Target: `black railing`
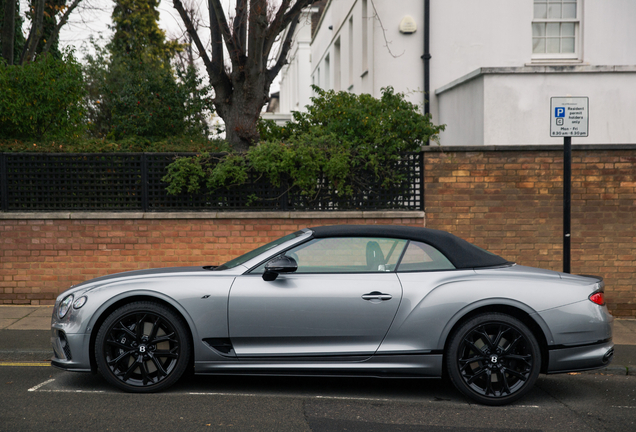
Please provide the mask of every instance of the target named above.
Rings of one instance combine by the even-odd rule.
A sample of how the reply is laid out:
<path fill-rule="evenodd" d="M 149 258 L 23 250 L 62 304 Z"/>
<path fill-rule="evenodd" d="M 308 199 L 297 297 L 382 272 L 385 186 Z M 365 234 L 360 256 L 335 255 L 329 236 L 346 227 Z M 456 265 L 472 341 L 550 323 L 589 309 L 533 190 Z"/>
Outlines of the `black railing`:
<path fill-rule="evenodd" d="M 166 167 L 178 156 L 184 156 L 188 154 L 162 153 L 101 153 L 97 154 L 31 153 L 0 153 L 0 211 L 52 211 L 61 210 L 96 211 L 169 211 L 198 210 L 310 210 L 314 211 L 349 210 L 423 210 L 423 159 L 421 153 L 407 153 L 390 168 L 405 179 L 397 185 L 382 187 L 382 180 L 371 173 L 362 174 L 351 196 L 341 197 L 330 195 L 317 184 L 316 193 L 311 196 L 303 195 L 283 183 L 277 187 L 262 179 L 253 178 L 244 185 L 200 191 L 194 194 L 169 195 L 166 191 L 167 184 L 161 181 L 166 172 Z"/>

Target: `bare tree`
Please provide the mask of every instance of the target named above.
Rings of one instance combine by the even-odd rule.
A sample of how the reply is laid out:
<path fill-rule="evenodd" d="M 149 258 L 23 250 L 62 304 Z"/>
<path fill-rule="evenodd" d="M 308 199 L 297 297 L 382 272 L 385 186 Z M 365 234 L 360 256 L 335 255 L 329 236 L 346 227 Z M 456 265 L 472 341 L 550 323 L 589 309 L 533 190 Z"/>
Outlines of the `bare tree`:
<path fill-rule="evenodd" d="M 178 12 L 194 42 L 206 68 L 211 84 L 215 91 L 214 105 L 217 113 L 225 121 L 227 138 L 237 151 L 245 151 L 259 139 L 257 123 L 262 108 L 268 99 L 270 85 L 286 62 L 300 14 L 304 8 L 313 4 L 317 0 L 280 0 L 276 3 L 272 0 L 236 0 L 236 4 L 234 17 L 230 18 L 223 9 L 220 0 L 207 0 L 209 11 L 211 46 L 209 54 L 193 23 L 193 17 L 183 5 L 181 0 L 173 0 L 173 5 Z M 270 65 L 269 60 L 276 41 L 287 28 L 278 56 Z M 226 53 L 230 60 L 227 64 L 225 57 Z"/>
<path fill-rule="evenodd" d="M 54 8 L 54 15 L 47 14 L 49 17 L 55 20 L 55 24 L 50 33 L 44 36 L 44 23 L 45 7 L 47 4 L 45 0 L 33 0 L 31 3 L 31 25 L 27 39 L 19 58 L 14 58 L 13 54 L 15 39 L 15 1 L 11 0 L 5 0 L 4 7 L 4 18 L 2 34 L 2 50 L 0 54 L 8 64 L 22 64 L 32 61 L 38 55 L 48 53 L 57 39 L 61 28 L 67 23 L 69 16 L 76 8 L 82 0 L 73 0 L 70 6 L 65 5 Z M 38 46 L 40 40 L 43 36 L 47 38 L 40 52 Z M 59 20 L 55 19 L 59 15 Z"/>

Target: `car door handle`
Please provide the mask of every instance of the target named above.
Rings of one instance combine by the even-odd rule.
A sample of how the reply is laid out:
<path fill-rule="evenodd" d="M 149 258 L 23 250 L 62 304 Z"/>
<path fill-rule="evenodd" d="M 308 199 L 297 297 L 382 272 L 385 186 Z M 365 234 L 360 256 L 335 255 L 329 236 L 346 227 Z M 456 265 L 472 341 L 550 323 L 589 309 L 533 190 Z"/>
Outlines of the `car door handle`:
<path fill-rule="evenodd" d="M 362 299 L 367 300 L 375 300 L 386 301 L 392 299 L 392 295 L 383 293 L 376 291 L 362 295 Z"/>

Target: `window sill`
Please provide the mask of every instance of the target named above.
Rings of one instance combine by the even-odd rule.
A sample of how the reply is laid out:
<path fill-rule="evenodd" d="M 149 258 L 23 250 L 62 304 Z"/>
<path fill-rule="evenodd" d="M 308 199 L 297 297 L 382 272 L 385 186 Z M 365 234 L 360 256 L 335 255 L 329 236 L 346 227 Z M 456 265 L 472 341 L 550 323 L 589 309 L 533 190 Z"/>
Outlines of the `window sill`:
<path fill-rule="evenodd" d="M 531 67 L 534 66 L 562 66 L 583 65 L 589 65 L 589 63 L 585 63 L 580 59 L 532 59 L 531 62 L 525 64 L 525 66 Z"/>

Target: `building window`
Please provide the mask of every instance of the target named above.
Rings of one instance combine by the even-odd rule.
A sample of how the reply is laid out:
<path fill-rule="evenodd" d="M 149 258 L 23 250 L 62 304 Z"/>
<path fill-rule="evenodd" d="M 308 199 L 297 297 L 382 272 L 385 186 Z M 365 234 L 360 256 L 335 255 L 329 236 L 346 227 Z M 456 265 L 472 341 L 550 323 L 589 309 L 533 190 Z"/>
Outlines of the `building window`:
<path fill-rule="evenodd" d="M 580 27 L 578 0 L 534 0 L 534 16 L 532 24 L 532 47 L 534 59 L 578 59 L 578 43 Z"/>

